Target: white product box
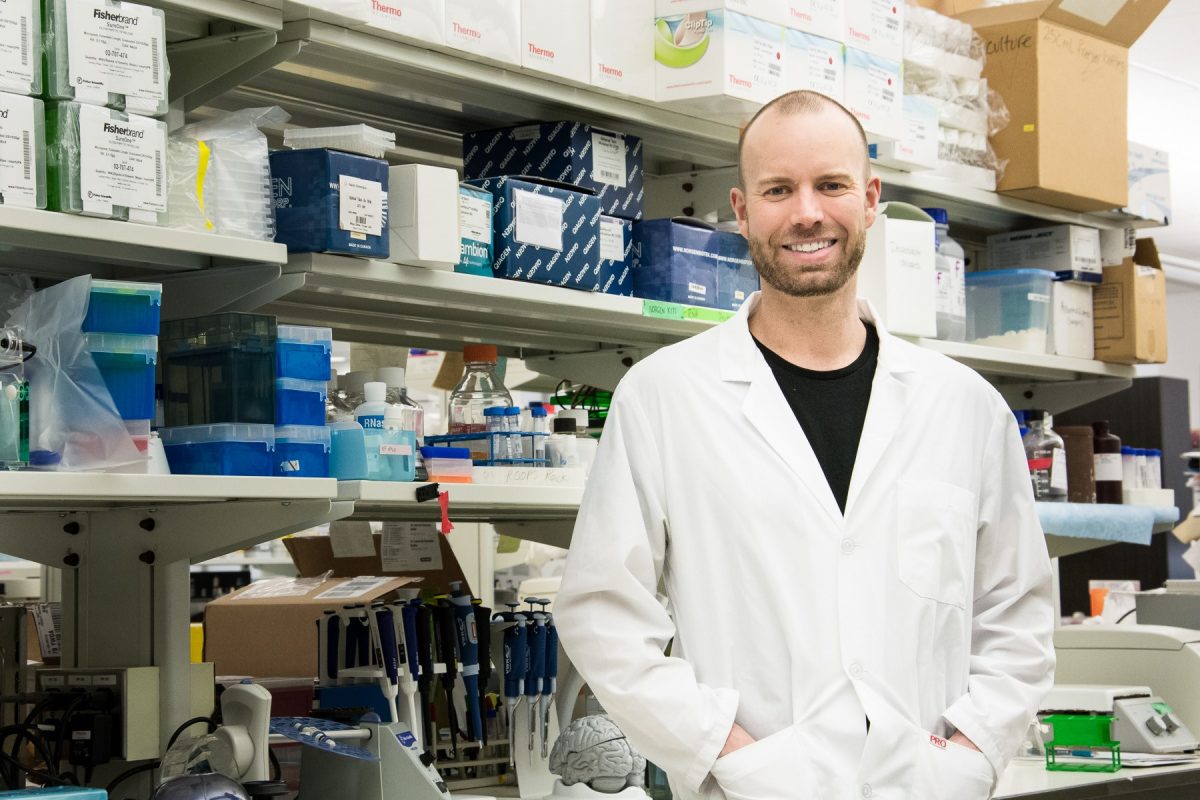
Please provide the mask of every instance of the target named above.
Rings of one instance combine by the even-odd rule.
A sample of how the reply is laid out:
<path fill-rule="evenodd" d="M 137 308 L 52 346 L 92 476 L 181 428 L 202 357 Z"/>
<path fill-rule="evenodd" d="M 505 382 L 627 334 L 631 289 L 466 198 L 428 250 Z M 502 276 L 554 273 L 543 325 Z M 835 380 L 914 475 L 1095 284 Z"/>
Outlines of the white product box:
<path fill-rule="evenodd" d="M 988 191 L 995 191 L 997 183 L 995 172 L 991 169 L 965 164 L 943 160 L 939 157 L 936 169 L 932 171 L 931 175 L 961 186 Z"/>
<path fill-rule="evenodd" d="M 42 100 L 22 95 L 0 92 L 0 205 L 7 206 L 44 209 L 47 202 L 45 124 L 44 104 Z"/>
<path fill-rule="evenodd" d="M 283 21 L 314 20 L 347 27 L 357 27 L 365 24 L 369 21 L 371 0 L 283 0 Z"/>
<path fill-rule="evenodd" d="M 456 170 L 424 165 L 411 164 L 390 167 L 388 178 L 388 221 L 390 248 L 388 261 L 448 270 L 452 270 L 460 257 L 460 241 L 458 219 L 459 178 Z"/>
<path fill-rule="evenodd" d="M 1132 259 L 1136 250 L 1137 228 L 1121 228 L 1119 229 L 1101 229 L 1099 233 L 1101 253 L 1101 261 L 1103 266 L 1118 266 L 1126 259 Z"/>
<path fill-rule="evenodd" d="M 904 47 L 904 0 L 846 0 L 845 13 L 846 17 L 845 42 L 848 46 L 861 49 L 884 58 L 899 61 L 903 59 Z"/>
<path fill-rule="evenodd" d="M 1093 285 L 1056 280 L 1052 285 L 1052 291 L 1050 319 L 1049 353 L 1091 360 L 1094 356 Z"/>
<path fill-rule="evenodd" d="M 719 120 L 739 123 L 783 91 L 786 83 L 784 28 L 740 13 L 712 10 L 671 17 L 659 17 L 655 24 L 655 65 L 658 102 Z"/>
<path fill-rule="evenodd" d="M 363 0 L 368 7 L 366 28 L 429 44 L 440 45 L 445 44 L 445 0 Z"/>
<path fill-rule="evenodd" d="M 906 203 L 893 202 L 882 204 L 874 224 L 868 229 L 864 255 L 858 271 L 858 293 L 871 301 L 888 331 L 892 333 L 930 337 L 936 336 L 936 256 L 934 223 L 927 213 Z"/>
<path fill-rule="evenodd" d="M 552 0 L 521 0 L 522 39 L 521 58 L 522 66 L 581 83 L 588 83 L 590 76 L 590 14 L 581 13 L 576 4 Z"/>
<path fill-rule="evenodd" d="M 1100 283 L 1103 277 L 1099 233 L 1097 229 L 1074 225 L 1059 225 L 1042 228 L 990 235 L 988 239 L 988 261 L 990 269 L 1029 268 L 1050 270 L 1062 275 L 1070 272 L 1074 279 L 1087 283 Z"/>
<path fill-rule="evenodd" d="M 846 29 L 846 0 L 786 0 L 785 9 L 785 26 L 840 42 L 845 41 Z"/>
<path fill-rule="evenodd" d="M 445 0 L 445 45 L 462 51 L 468 56 L 520 65 L 522 36 L 521 27 L 520 0 Z"/>
<path fill-rule="evenodd" d="M 871 146 L 873 160 L 883 165 L 906 171 L 933 169 L 938 166 L 938 112 L 936 104 L 924 96 L 911 95 L 903 97 L 904 119 L 904 135 L 896 142 L 884 142 Z"/>
<path fill-rule="evenodd" d="M 39 94 L 42 90 L 41 47 L 41 4 L 32 0 L 7 0 L 0 4 L 0 91 L 31 95 Z"/>
<path fill-rule="evenodd" d="M 647 100 L 654 100 L 654 51 L 655 23 L 654 0 L 590 0 L 591 63 L 590 68 L 591 84 L 599 88 Z"/>
<path fill-rule="evenodd" d="M 859 119 L 871 142 L 896 141 L 904 135 L 902 66 L 900 61 L 894 61 L 849 46 L 846 47 L 845 106 Z"/>
<path fill-rule="evenodd" d="M 786 6 L 787 0 L 655 0 L 655 16 L 662 17 L 713 10 L 723 10 L 736 12 L 779 25 L 785 25 L 787 14 Z"/>
<path fill-rule="evenodd" d="M 1128 176 L 1128 203 L 1124 211 L 1140 219 L 1152 220 L 1167 226 L 1171 215 L 1171 202 L 1168 153 L 1129 141 Z"/>
<path fill-rule="evenodd" d="M 819 92 L 841 103 L 845 95 L 845 59 L 844 46 L 838 42 L 794 29 L 788 29 L 785 35 L 787 48 L 785 58 L 788 76 L 787 89 L 799 90 L 803 89 Z"/>

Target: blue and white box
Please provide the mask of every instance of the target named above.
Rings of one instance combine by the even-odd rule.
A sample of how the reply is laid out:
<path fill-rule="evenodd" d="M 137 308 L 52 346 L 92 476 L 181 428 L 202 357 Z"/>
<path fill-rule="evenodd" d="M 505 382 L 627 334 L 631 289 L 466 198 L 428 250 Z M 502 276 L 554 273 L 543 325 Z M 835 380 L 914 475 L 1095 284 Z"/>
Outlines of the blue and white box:
<path fill-rule="evenodd" d="M 572 185 L 529 176 L 502 176 L 467 181 L 490 192 L 493 200 L 494 273 L 496 277 L 562 286 L 590 291 L 594 285 L 600 258 L 599 236 L 601 212 L 599 198 Z"/>
<path fill-rule="evenodd" d="M 719 261 L 717 268 L 717 307 L 726 310 L 737 311 L 750 296 L 760 288 L 759 276 L 751 258 L 748 242 L 740 233 L 718 231 L 717 241 L 718 245 Z"/>
<path fill-rule="evenodd" d="M 644 182 L 643 147 L 641 138 L 595 128 L 580 122 L 558 121 L 538 123 L 508 128 L 468 133 L 463 136 L 464 178 L 468 180 L 505 175 L 528 175 L 571 184 L 591 191 L 598 199 L 605 215 L 634 220 L 643 218 Z"/>
<path fill-rule="evenodd" d="M 628 296 L 632 294 L 633 288 L 632 266 L 633 248 L 633 225 L 631 221 L 602 215 L 600 219 L 599 243 L 600 249 L 600 259 L 596 274 L 596 283 L 592 291 L 609 294 Z"/>
<path fill-rule="evenodd" d="M 455 268 L 456 272 L 486 276 L 493 276 L 493 199 L 489 191 L 460 182 L 458 197 L 458 217 L 460 237 L 460 259 Z"/>
<path fill-rule="evenodd" d="M 717 276 L 722 257 L 718 233 L 710 224 L 686 216 L 640 222 L 634 226 L 633 293 L 641 298 L 700 306 L 717 307 Z"/>
<path fill-rule="evenodd" d="M 276 220 L 276 241 L 286 244 L 289 252 L 327 252 L 381 259 L 389 257 L 388 206 L 388 164 L 384 160 L 333 150 L 316 148 L 273 152 L 270 156 L 271 178 Z"/>

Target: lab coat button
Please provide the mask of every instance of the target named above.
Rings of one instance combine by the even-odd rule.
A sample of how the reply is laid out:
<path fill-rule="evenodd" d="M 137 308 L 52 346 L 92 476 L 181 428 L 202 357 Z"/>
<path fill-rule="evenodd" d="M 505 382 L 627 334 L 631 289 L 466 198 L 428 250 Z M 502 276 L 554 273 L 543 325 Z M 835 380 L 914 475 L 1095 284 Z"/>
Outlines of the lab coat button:
<path fill-rule="evenodd" d="M 858 662 L 854 662 L 849 665 L 849 672 L 851 676 L 855 677 L 859 677 L 863 672 L 863 668 Z"/>
<path fill-rule="evenodd" d="M 847 538 L 843 540 L 841 547 L 842 553 L 845 555 L 849 555 L 853 553 L 857 546 L 856 542 L 852 539 Z"/>
<path fill-rule="evenodd" d="M 861 794 L 863 798 L 868 798 L 872 796 L 872 787 L 868 784 L 863 784 L 861 788 Z"/>

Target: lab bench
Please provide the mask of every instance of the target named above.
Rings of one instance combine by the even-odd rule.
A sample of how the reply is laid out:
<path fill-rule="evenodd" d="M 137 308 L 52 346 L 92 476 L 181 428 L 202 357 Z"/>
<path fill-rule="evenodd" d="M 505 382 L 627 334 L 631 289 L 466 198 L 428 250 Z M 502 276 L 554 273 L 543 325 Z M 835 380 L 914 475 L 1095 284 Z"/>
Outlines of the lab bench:
<path fill-rule="evenodd" d="M 1120 798 L 1124 800 L 1196 800 L 1200 795 L 1200 762 L 1186 764 L 1144 768 L 1124 768 L 1115 773 L 1048 772 L 1041 760 L 1016 760 L 1010 764 L 1000 781 L 992 800 L 1099 800 L 1103 798 Z"/>

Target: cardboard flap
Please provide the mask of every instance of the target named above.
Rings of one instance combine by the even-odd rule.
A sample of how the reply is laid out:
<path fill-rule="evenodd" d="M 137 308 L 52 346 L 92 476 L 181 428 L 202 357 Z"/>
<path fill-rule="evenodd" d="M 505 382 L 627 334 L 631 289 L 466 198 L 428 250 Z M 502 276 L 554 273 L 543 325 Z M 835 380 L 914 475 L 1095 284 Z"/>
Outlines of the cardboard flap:
<path fill-rule="evenodd" d="M 944 0 L 939 10 L 951 14 L 976 27 L 981 27 L 1037 19 L 1043 19 L 1127 47 L 1131 46 L 1145 31 L 1166 6 L 1169 0 L 1041 0 L 987 8 L 981 7 L 982 0 Z"/>
<path fill-rule="evenodd" d="M 1142 238 L 1137 239 L 1135 252 L 1133 258 L 1134 265 L 1155 268 L 1161 270 L 1162 266 L 1155 242 L 1152 238 Z"/>
<path fill-rule="evenodd" d="M 922 209 L 914 205 L 898 201 L 891 201 L 880 204 L 878 215 L 891 219 L 927 222 L 934 222 L 933 218 Z"/>

